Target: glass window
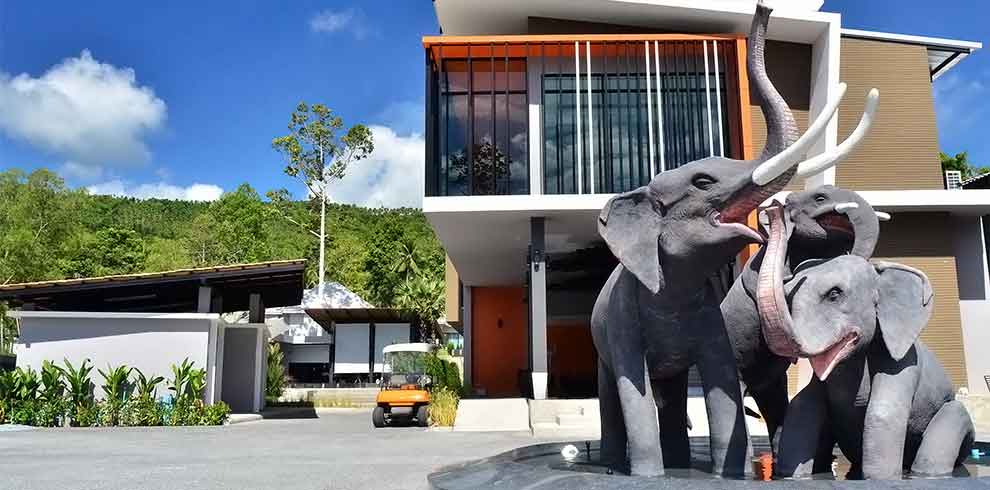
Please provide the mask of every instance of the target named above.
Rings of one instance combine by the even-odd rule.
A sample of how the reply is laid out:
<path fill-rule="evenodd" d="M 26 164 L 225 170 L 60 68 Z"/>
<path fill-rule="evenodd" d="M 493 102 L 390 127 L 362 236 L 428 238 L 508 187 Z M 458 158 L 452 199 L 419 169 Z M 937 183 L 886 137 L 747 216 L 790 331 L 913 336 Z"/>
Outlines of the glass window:
<path fill-rule="evenodd" d="M 524 58 L 509 58 L 490 55 L 478 58 L 443 60 L 440 81 L 437 115 L 437 138 L 432 138 L 438 146 L 440 173 L 438 195 L 495 195 L 528 193 L 528 115 L 526 91 L 526 63 Z M 473 46 L 472 55 L 477 54 L 478 48 Z"/>

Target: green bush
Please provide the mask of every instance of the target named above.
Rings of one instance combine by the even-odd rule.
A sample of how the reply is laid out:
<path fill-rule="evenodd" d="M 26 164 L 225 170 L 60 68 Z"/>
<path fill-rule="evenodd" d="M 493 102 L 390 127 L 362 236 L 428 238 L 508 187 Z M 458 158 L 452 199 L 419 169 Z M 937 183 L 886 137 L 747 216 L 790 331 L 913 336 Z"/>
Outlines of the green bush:
<path fill-rule="evenodd" d="M 284 391 L 285 385 L 285 369 L 283 363 L 284 359 L 284 355 L 281 350 L 279 342 L 271 342 L 268 347 L 267 358 L 266 387 L 266 399 L 274 401 L 281 397 Z"/>
<path fill-rule="evenodd" d="M 29 368 L 0 373 L 0 422 L 47 427 L 70 425 L 78 427 L 105 426 L 220 425 L 226 422 L 231 410 L 223 401 L 213 405 L 204 405 L 202 398 L 206 385 L 206 370 L 194 368 L 194 363 L 186 359 L 182 363 L 172 366 L 173 376 L 168 389 L 174 393 L 167 401 L 159 402 L 156 398 L 156 387 L 165 380 L 160 376 L 149 377 L 140 371 L 126 366 L 108 367 L 106 371 L 98 370 L 103 378 L 102 388 L 106 396 L 103 400 L 96 401 L 93 395 L 94 385 L 89 377 L 93 368 L 86 359 L 77 368 L 66 359 L 64 368 L 45 361 L 39 374 Z M 131 380 L 131 372 L 136 373 Z"/>
<path fill-rule="evenodd" d="M 447 389 L 455 393 L 461 393 L 462 385 L 457 364 L 437 356 L 433 353 L 425 358 L 426 372 L 432 380 L 432 385 L 433 389 Z"/>

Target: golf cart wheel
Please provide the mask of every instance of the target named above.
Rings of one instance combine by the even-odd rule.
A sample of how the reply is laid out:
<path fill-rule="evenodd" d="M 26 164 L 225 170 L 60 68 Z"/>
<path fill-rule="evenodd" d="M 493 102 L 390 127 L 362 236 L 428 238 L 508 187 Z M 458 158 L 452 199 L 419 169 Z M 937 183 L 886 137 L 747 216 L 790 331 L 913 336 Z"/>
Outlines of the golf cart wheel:
<path fill-rule="evenodd" d="M 426 427 L 429 425 L 428 416 L 428 405 L 422 405 L 418 407 L 416 414 L 417 419 L 419 427 Z"/>
<path fill-rule="evenodd" d="M 380 406 L 376 406 L 374 410 L 372 415 L 373 423 L 376 428 L 381 428 L 386 426 L 385 411 L 384 407 Z"/>

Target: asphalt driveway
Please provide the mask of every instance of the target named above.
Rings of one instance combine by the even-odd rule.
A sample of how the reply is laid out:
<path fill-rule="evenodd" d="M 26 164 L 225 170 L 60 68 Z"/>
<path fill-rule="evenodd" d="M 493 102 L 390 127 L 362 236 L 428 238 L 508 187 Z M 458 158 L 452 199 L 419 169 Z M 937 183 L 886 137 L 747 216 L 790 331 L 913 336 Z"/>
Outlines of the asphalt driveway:
<path fill-rule="evenodd" d="M 443 465 L 489 456 L 523 445 L 547 442 L 525 433 L 456 433 L 411 427 L 372 428 L 370 410 L 337 410 L 321 412 L 318 418 L 265 420 L 222 427 L 78 429 L 41 429 L 18 432 L 0 432 L 0 487 L 7 489 L 132 489 L 136 488 L 167 489 L 415 489 L 426 488 L 426 475 Z"/>

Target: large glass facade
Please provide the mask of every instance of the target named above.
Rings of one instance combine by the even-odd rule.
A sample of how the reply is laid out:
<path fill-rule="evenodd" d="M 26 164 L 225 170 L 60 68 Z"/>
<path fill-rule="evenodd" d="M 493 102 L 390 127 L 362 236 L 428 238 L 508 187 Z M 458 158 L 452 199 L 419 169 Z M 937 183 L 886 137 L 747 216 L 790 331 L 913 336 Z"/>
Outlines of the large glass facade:
<path fill-rule="evenodd" d="M 492 48 L 485 53 L 473 51 L 471 57 L 441 60 L 436 89 L 435 153 L 439 168 L 433 180 L 435 196 L 525 194 L 529 193 L 528 170 L 528 119 L 525 58 L 510 58 L 506 56 L 495 57 Z"/>
<path fill-rule="evenodd" d="M 472 45 L 432 45 L 427 54 L 427 196 L 529 194 L 529 103 L 538 104 L 542 182 L 538 183 L 544 194 L 620 193 L 648 183 L 653 175 L 708 156 L 741 157 L 736 39 L 632 40 L 551 41 Z"/>
<path fill-rule="evenodd" d="M 667 43 L 650 46 L 649 59 L 643 42 L 629 42 L 588 46 L 583 54 L 579 48 L 580 77 L 575 76 L 573 49 L 560 48 L 564 56 L 544 58 L 542 74 L 544 194 L 588 193 L 592 191 L 602 193 L 622 192 L 647 184 L 654 174 L 708 156 L 727 155 L 731 148 L 726 75 L 724 54 L 719 54 L 721 63 L 716 63 L 717 50 L 712 42 L 707 48 L 700 42 Z M 587 53 L 591 53 L 591 74 L 587 68 Z M 705 70 L 705 54 L 710 62 Z"/>

